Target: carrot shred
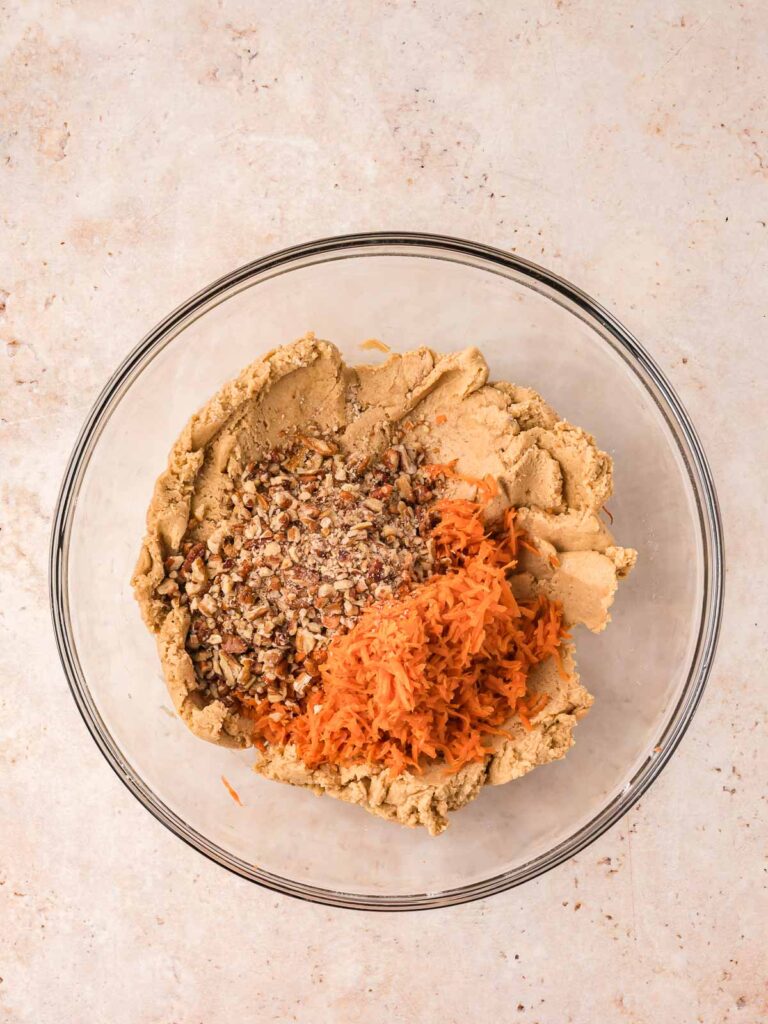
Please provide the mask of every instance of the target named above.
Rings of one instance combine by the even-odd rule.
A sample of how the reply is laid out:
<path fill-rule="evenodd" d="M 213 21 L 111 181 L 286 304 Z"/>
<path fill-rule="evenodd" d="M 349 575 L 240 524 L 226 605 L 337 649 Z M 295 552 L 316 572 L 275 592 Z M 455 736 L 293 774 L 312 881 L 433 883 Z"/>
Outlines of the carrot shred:
<path fill-rule="evenodd" d="M 444 425 L 447 421 L 447 416 L 443 414 L 438 414 L 435 418 L 435 424 L 439 426 Z"/>
<path fill-rule="evenodd" d="M 237 792 L 231 785 L 224 775 L 221 775 L 221 780 L 227 790 L 229 794 L 232 798 L 239 806 L 243 806 L 242 802 Z"/>
<path fill-rule="evenodd" d="M 455 467 L 458 460 L 454 459 L 448 464 L 433 464 L 424 467 L 431 478 L 442 476 L 447 479 L 451 479 L 470 484 L 477 487 L 477 497 L 486 503 L 499 494 L 498 482 L 490 475 L 486 475 L 483 479 L 473 477 L 457 472 Z"/>
<path fill-rule="evenodd" d="M 495 529 L 488 531 L 483 516 L 485 505 L 499 493 L 497 482 L 490 475 L 482 479 L 461 476 L 452 464 L 427 467 L 431 475 L 460 480 L 477 487 L 477 500 L 442 498 L 433 505 L 436 521 L 431 533 L 443 570 L 397 598 L 368 606 L 348 633 L 338 634 L 328 647 L 316 685 L 308 692 L 301 713 L 265 700 L 243 699 L 253 718 L 258 745 L 281 747 L 291 743 L 306 766 L 373 764 L 387 768 L 393 777 L 407 770 L 418 772 L 438 760 L 451 772 L 487 756 L 492 737 L 509 734 L 509 721 L 516 717 L 526 731 L 548 700 L 546 695 L 529 693 L 527 684 L 531 668 L 553 656 L 562 674 L 561 643 L 568 635 L 563 627 L 561 606 L 541 594 L 525 602 L 515 599 L 508 577 L 521 547 L 533 548 L 515 522 L 516 510 L 508 509 Z"/>

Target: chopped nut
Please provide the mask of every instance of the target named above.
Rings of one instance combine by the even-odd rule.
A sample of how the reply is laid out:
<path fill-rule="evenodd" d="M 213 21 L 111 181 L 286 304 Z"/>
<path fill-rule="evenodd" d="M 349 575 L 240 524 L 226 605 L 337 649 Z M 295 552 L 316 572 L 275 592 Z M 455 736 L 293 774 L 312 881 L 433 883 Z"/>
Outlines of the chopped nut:
<path fill-rule="evenodd" d="M 201 543 L 197 543 L 192 545 L 191 545 L 181 566 L 178 571 L 182 576 L 186 575 L 195 559 L 203 553 L 205 549 L 205 545 Z"/>
<path fill-rule="evenodd" d="M 236 660 L 223 652 L 220 656 L 220 663 L 222 671 L 227 682 L 231 685 L 235 685 L 239 675 L 240 667 Z"/>
<path fill-rule="evenodd" d="M 306 446 L 315 452 L 325 456 L 335 455 L 339 449 L 337 444 L 326 439 L 306 436 L 302 435 L 300 439 Z"/>
<path fill-rule="evenodd" d="M 228 634 L 223 637 L 222 650 L 228 654 L 239 654 L 244 653 L 247 649 L 247 645 L 240 637 Z"/>
<path fill-rule="evenodd" d="M 403 474 L 397 478 L 396 484 L 398 492 L 402 498 L 409 502 L 413 501 L 414 495 L 410 479 L 407 475 Z"/>
<path fill-rule="evenodd" d="M 189 572 L 191 576 L 196 583 L 203 583 L 203 581 L 208 579 L 208 570 L 206 569 L 206 565 L 202 558 L 199 555 L 189 567 Z"/>
<path fill-rule="evenodd" d="M 411 454 L 406 446 L 401 444 L 395 447 L 395 449 L 399 454 L 402 468 L 406 473 L 413 474 L 417 468 Z"/>
<path fill-rule="evenodd" d="M 312 652 L 317 642 L 315 637 L 309 630 L 303 629 L 298 629 L 296 635 L 296 649 L 301 654 L 308 654 Z"/>
<path fill-rule="evenodd" d="M 312 676 L 306 672 L 301 672 L 295 679 L 293 683 L 293 688 L 295 693 L 300 696 L 303 695 L 306 688 L 312 681 Z"/>
<path fill-rule="evenodd" d="M 382 459 L 384 463 L 392 472 L 396 472 L 399 468 L 400 462 L 400 455 L 393 447 L 384 452 Z"/>
<path fill-rule="evenodd" d="M 373 522 L 369 521 L 364 521 L 354 524 L 350 529 L 350 534 L 357 533 L 364 535 L 374 526 Z"/>

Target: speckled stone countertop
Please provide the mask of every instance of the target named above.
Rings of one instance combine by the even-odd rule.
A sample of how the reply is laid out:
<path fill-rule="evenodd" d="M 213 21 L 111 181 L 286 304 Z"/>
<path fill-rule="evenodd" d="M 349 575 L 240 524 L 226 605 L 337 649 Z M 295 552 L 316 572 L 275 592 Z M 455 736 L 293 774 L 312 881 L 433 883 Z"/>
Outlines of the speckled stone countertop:
<path fill-rule="evenodd" d="M 5 652 L 0 724 L 0 1020 L 14 1024 L 217 1024 L 234 1020 L 321 1022 L 444 1022 L 748 1024 L 768 1020 L 765 845 L 766 596 L 760 560 L 766 524 L 768 237 L 768 13 L 762 3 L 563 0 L 446 3 L 436 0 L 342 3 L 203 0 L 157 4 L 12 0 L 0 7 L 0 436 L 2 532 L 0 625 Z M 220 274 L 262 253 L 313 237 L 374 228 L 425 230 L 464 236 L 514 250 L 575 281 L 613 310 L 645 342 L 677 388 L 700 432 L 718 483 L 728 544 L 727 607 L 719 656 L 703 703 L 675 758 L 639 806 L 583 854 L 523 888 L 462 908 L 416 915 L 366 915 L 331 910 L 277 897 L 224 872 L 169 834 L 120 785 L 85 730 L 66 687 L 51 635 L 46 588 L 47 545 L 58 482 L 82 419 L 108 375 L 142 334 L 176 304 Z"/>

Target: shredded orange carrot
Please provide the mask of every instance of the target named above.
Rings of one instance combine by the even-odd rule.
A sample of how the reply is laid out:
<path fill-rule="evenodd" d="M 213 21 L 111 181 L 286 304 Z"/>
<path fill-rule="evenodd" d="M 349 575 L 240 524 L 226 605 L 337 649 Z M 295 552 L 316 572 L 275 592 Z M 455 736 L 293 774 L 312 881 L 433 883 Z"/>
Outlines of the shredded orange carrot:
<path fill-rule="evenodd" d="M 447 417 L 443 414 L 438 414 L 435 418 L 435 422 L 437 426 L 444 425 L 447 421 Z"/>
<path fill-rule="evenodd" d="M 237 792 L 231 785 L 225 776 L 221 775 L 221 780 L 227 790 L 229 794 L 232 798 L 239 806 L 243 806 L 242 802 Z"/>
<path fill-rule="evenodd" d="M 487 755 L 492 736 L 509 735 L 505 727 L 515 715 L 526 730 L 547 702 L 547 696 L 527 693 L 529 669 L 553 656 L 562 672 L 559 648 L 565 633 L 560 605 L 540 595 L 529 601 L 516 601 L 507 576 L 525 539 L 515 524 L 515 509 L 506 511 L 499 529 L 489 533 L 483 521 L 483 506 L 499 492 L 495 480 L 460 477 L 452 466 L 431 467 L 432 474 L 474 483 L 482 501 L 443 498 L 434 505 L 437 521 L 432 533 L 438 558 L 448 560 L 448 568 L 396 599 L 367 607 L 350 631 L 336 636 L 327 649 L 317 685 L 308 693 L 304 710 L 298 715 L 281 704 L 250 700 L 258 743 L 281 747 L 291 742 L 307 766 L 371 764 L 386 766 L 393 776 L 440 761 L 452 772 Z"/>
<path fill-rule="evenodd" d="M 372 338 L 361 343 L 360 348 L 367 350 L 374 350 L 386 353 L 391 351 L 390 347 L 378 339 Z"/>
<path fill-rule="evenodd" d="M 486 475 L 483 479 L 473 477 L 457 472 L 455 467 L 458 460 L 454 459 L 450 463 L 426 465 L 424 468 L 433 479 L 438 476 L 470 484 L 477 488 L 477 497 L 486 503 L 499 494 L 498 482 L 490 475 Z"/>

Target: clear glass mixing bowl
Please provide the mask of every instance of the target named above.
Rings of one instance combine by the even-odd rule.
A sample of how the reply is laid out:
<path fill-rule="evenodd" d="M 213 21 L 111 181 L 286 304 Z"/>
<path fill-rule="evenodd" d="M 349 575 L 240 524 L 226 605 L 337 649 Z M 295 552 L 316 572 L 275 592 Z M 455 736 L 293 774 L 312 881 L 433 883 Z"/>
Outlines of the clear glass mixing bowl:
<path fill-rule="evenodd" d="M 133 350 L 107 384 L 81 431 L 63 481 L 52 534 L 50 589 L 55 632 L 66 675 L 83 718 L 110 765 L 145 807 L 177 835 L 222 866 L 271 889 L 331 905 L 372 909 L 415 909 L 455 904 L 501 891 L 537 876 L 585 847 L 620 818 L 651 784 L 680 741 L 701 696 L 715 648 L 722 602 L 723 552 L 716 496 L 702 449 L 682 405 L 654 362 L 615 318 L 574 286 L 530 263 L 492 248 L 445 237 L 386 233 L 325 239 L 262 258 L 214 283 L 168 316 Z M 615 494 L 610 504 L 618 542 L 639 549 L 639 565 L 617 594 L 611 627 L 600 637 L 579 630 L 577 642 L 581 675 L 597 702 L 576 730 L 576 745 L 566 758 L 505 786 L 487 788 L 438 839 L 381 821 L 349 805 L 262 779 L 251 770 L 253 754 L 219 748 L 196 739 L 171 712 L 153 640 L 142 625 L 129 582 L 154 481 L 187 417 L 255 356 L 310 331 L 339 344 L 349 362 L 372 361 L 359 343 L 375 335 L 400 352 L 424 343 L 446 353 L 476 343 L 488 358 L 494 378 L 532 385 L 566 418 L 588 429 L 615 459 Z M 242 808 L 226 793 L 223 774 L 240 794 Z"/>

